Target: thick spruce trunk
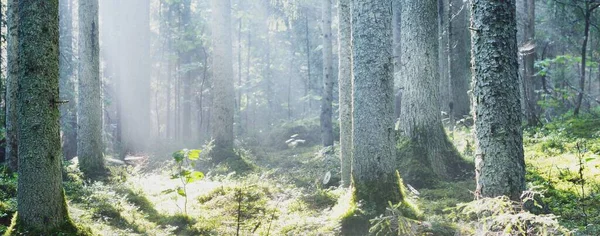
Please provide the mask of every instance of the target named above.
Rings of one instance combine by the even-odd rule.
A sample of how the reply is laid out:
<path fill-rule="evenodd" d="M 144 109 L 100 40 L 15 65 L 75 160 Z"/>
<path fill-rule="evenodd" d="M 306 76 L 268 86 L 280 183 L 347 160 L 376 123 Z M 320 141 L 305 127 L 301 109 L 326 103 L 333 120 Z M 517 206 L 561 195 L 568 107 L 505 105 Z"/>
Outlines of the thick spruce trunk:
<path fill-rule="evenodd" d="M 484 197 L 493 197 L 503 195 L 509 196 L 512 200 L 518 200 L 525 187 L 525 168 L 521 122 L 521 105 L 518 72 L 516 15 L 515 0 L 497 1 L 473 0 L 471 24 L 473 28 L 472 41 L 472 48 L 474 67 L 473 86 L 474 112 L 476 147 L 476 167 L 477 193 Z"/>
<path fill-rule="evenodd" d="M 404 152 L 400 159 L 400 170 L 406 182 L 416 186 L 422 187 L 428 185 L 436 177 L 448 179 L 460 176 L 469 169 L 447 137 L 442 124 L 439 99 L 439 87 L 440 79 L 438 67 L 438 20 L 438 0 L 416 1 L 404 0 L 402 7 L 402 46 L 401 73 L 405 82 L 402 100 L 400 123 L 400 127 L 407 142 L 402 150 L 412 150 Z M 431 175 L 431 170 L 436 175 Z"/>
<path fill-rule="evenodd" d="M 58 0 L 21 0 L 18 4 L 19 25 L 18 29 L 19 47 L 19 63 L 21 67 L 18 74 L 19 82 L 17 104 L 19 147 L 19 172 L 17 197 L 18 221 L 19 229 L 43 232 L 48 232 L 69 223 L 69 218 L 62 185 L 62 154 L 60 136 L 59 115 L 59 43 Z"/>
<path fill-rule="evenodd" d="M 393 113 L 394 109 L 393 76 L 392 39 L 392 14 L 390 0 L 375 0 L 371 1 L 353 0 L 352 11 L 353 75 L 353 115 L 352 141 L 353 145 L 352 176 L 355 192 L 355 201 L 364 201 L 365 209 L 371 209 L 371 213 L 380 214 L 384 213 L 389 201 L 395 204 L 401 200 L 398 182 L 395 172 L 396 168 L 394 120 Z"/>

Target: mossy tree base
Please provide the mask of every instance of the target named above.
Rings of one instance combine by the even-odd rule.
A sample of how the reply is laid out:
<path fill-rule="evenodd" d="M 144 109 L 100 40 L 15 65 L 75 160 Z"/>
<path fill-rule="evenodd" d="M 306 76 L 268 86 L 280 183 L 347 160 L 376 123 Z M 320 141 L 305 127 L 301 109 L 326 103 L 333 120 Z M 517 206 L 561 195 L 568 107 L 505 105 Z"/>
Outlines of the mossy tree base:
<path fill-rule="evenodd" d="M 69 219 L 65 219 L 64 223 L 58 227 L 44 231 L 40 231 L 39 229 L 31 229 L 29 228 L 21 222 L 18 216 L 18 213 L 15 213 L 11 222 L 11 224 L 3 236 L 30 235 L 55 235 L 78 236 L 89 236 L 94 235 L 89 228 L 85 228 L 77 225 Z"/>
<path fill-rule="evenodd" d="M 341 234 L 350 236 L 357 235 L 369 235 L 369 231 L 372 226 L 371 220 L 382 215 L 387 215 L 391 213 L 390 208 L 394 208 L 395 214 L 407 218 L 415 220 L 421 220 L 424 214 L 418 209 L 416 205 L 407 198 L 407 192 L 404 186 L 403 180 L 398 171 L 390 181 L 394 181 L 398 188 L 394 190 L 381 191 L 373 186 L 389 186 L 389 184 L 383 185 L 381 181 L 374 183 L 370 183 L 360 186 L 362 189 L 354 187 L 352 195 L 351 203 L 347 212 L 340 218 L 341 230 Z M 390 203 L 394 204 L 394 207 L 390 206 Z"/>
<path fill-rule="evenodd" d="M 397 168 L 400 172 L 405 182 L 416 188 L 424 188 L 436 185 L 442 178 L 446 180 L 461 180 L 472 177 L 474 172 L 474 168 L 473 164 L 463 159 L 448 139 L 447 144 L 445 149 L 441 150 L 439 155 L 444 158 L 447 172 L 444 176 L 435 173 L 432 167 L 430 159 L 428 156 L 428 150 L 426 146 L 421 144 L 417 141 L 412 140 L 406 137 L 400 137 L 398 141 L 397 150 Z"/>
<path fill-rule="evenodd" d="M 227 167 L 230 171 L 234 171 L 237 173 L 245 173 L 253 170 L 256 167 L 250 163 L 238 152 L 236 150 L 224 148 L 213 147 L 208 154 L 212 163 L 216 165 L 223 165 Z"/>

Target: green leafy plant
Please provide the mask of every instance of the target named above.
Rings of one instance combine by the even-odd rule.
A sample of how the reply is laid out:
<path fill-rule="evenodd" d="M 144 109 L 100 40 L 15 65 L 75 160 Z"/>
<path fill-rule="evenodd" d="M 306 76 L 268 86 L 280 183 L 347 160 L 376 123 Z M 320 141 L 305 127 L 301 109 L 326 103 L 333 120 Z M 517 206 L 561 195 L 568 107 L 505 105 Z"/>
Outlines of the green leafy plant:
<path fill-rule="evenodd" d="M 179 179 L 181 183 L 181 186 L 163 191 L 163 194 L 169 194 L 175 192 L 180 196 L 184 198 L 184 206 L 183 210 L 185 215 L 187 215 L 187 204 L 188 200 L 187 195 L 187 185 L 194 182 L 198 181 L 204 178 L 204 173 L 195 170 L 196 162 L 200 156 L 201 150 L 192 149 L 192 150 L 187 149 L 183 149 L 172 154 L 173 159 L 175 160 L 176 166 L 176 171 L 172 176 L 171 174 L 171 179 Z"/>

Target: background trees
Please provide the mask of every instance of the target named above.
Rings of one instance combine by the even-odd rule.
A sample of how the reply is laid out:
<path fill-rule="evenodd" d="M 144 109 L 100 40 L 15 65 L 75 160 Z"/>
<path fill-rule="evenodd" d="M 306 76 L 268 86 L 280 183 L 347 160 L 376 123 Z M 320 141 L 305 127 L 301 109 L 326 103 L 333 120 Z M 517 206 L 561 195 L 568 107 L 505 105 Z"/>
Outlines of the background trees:
<path fill-rule="evenodd" d="M 372 223 L 406 216 L 419 221 L 418 214 L 404 212 L 406 196 L 394 170 L 399 169 L 413 195 L 422 192 L 426 214 L 446 216 L 438 208 L 447 203 L 470 201 L 474 186 L 471 159 L 477 160 L 481 196 L 510 195 L 515 201 L 527 181 L 542 183 L 550 190 L 581 183 L 581 207 L 597 203 L 585 176 L 596 171 L 586 166 L 598 153 L 595 141 L 600 89 L 595 1 L 518 0 L 498 3 L 453 0 L 423 1 L 357 1 L 352 15 L 349 0 L 333 1 L 297 0 L 249 0 L 209 1 L 175 0 L 128 1 L 100 0 L 100 20 L 87 9 L 89 2 L 62 1 L 60 5 L 60 95 L 56 107 L 60 106 L 64 157 L 71 158 L 79 146 L 80 168 L 87 173 L 91 159 L 100 167 L 104 156 L 110 158 L 110 165 L 120 165 L 117 159 L 149 161 L 141 171 L 158 170 L 150 176 L 163 180 L 164 171 L 152 167 L 168 168 L 174 150 L 201 148 L 206 151 L 189 159 L 199 158 L 196 168 L 206 171 L 208 180 L 224 185 L 271 184 L 258 195 L 263 205 L 283 204 L 282 211 L 261 209 L 261 220 L 270 218 L 278 228 L 277 234 L 307 234 L 305 224 L 324 221 L 330 224 L 318 227 L 332 231 L 340 222 L 328 219 L 297 222 L 291 219 L 322 216 L 336 204 L 351 203 L 344 213 L 363 216 L 363 231 Z M 149 201 L 162 202 L 157 191 L 145 189 L 130 193 L 111 183 L 93 189 L 76 178 L 79 173 L 66 166 L 67 195 L 114 193 L 111 204 L 99 205 L 119 213 L 123 220 L 131 215 L 136 233 L 162 235 L 173 229 L 168 222 L 173 212 L 157 215 L 150 203 L 139 206 L 118 196 L 146 193 Z M 19 117 L 15 117 L 20 85 L 18 13 L 10 15 L 6 104 L 7 126 L 7 150 L 15 171 L 19 153 L 26 140 L 19 140 Z M 561 184 L 537 176 L 553 176 L 552 171 L 537 170 L 538 165 L 553 161 L 555 149 L 578 158 L 581 176 L 564 178 L 573 166 L 571 157 L 561 169 Z M 245 190 L 230 194 L 227 188 L 205 194 L 236 199 L 238 208 L 252 199 L 240 197 Z M 435 204 L 440 190 L 446 190 L 457 187 L 460 200 Z M 469 86 L 471 34 L 475 32 L 476 78 Z M 0 179 L 0 199 L 11 194 L 10 181 L 17 179 L 9 174 Z M 0 202 L 0 225 L 15 212 L 5 201 Z M 178 233 L 201 229 L 204 223 L 195 215 L 186 224 L 193 225 Z M 263 221 L 248 222 L 260 234 L 270 234 Z M 490 21 L 500 29 L 497 33 L 477 30 Z M 141 231 L 137 223 L 156 227 L 158 233 Z M 570 191 L 554 195 L 558 201 L 578 194 Z M 224 219 L 234 211 L 225 208 L 213 218 Z M 526 129 L 525 152 L 521 132 L 525 125 L 546 127 Z M 470 131 L 474 122 L 478 149 L 474 149 Z M 529 152 L 528 164 L 537 168 L 524 169 L 523 153 Z M 472 94 L 475 102 L 474 118 L 469 116 Z M 472 5 L 476 11 L 473 24 L 468 23 Z M 521 62 L 521 79 L 515 75 L 517 62 Z M 18 5 L 11 1 L 9 11 L 19 11 Z M 218 154 L 211 164 L 205 153 Z M 555 140 L 568 135 L 565 146 Z M 338 185 L 355 188 L 347 194 Z M 40 125 L 27 124 L 26 128 L 36 130 Z M 369 222 L 365 219 L 376 215 L 383 215 Z M 235 162 L 220 162 L 234 156 Z M 146 179 L 132 185 L 147 185 Z M 489 13 L 486 7 L 501 9 Z M 86 216 L 98 213 L 93 208 Z M 548 139 L 550 130 L 558 130 Z M 93 199 L 78 195 L 75 199 Z M 264 216 L 282 214 L 282 218 Z M 231 234 L 226 230 L 214 234 Z"/>
<path fill-rule="evenodd" d="M 59 31 L 60 56 L 59 60 L 60 72 L 59 87 L 61 100 L 69 102 L 60 107 L 61 117 L 60 121 L 61 125 L 63 154 L 66 159 L 71 159 L 77 155 L 77 106 L 75 84 L 76 84 L 75 77 L 74 47 L 73 43 L 74 39 L 73 30 L 73 20 L 72 18 L 73 4 L 71 0 L 59 0 L 60 33 Z"/>

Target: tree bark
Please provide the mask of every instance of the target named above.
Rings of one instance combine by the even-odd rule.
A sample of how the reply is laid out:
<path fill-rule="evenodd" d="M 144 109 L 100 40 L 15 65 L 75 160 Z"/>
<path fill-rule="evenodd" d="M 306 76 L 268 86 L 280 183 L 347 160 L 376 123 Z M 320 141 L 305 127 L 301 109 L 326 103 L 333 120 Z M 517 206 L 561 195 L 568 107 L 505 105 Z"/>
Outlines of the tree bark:
<path fill-rule="evenodd" d="M 70 222 L 62 184 L 62 154 L 60 137 L 59 114 L 59 31 L 58 0 L 20 0 L 18 6 L 19 25 L 18 29 L 19 47 L 19 65 L 22 65 L 18 74 L 19 81 L 17 110 L 18 118 L 18 132 L 20 144 L 19 151 L 19 172 L 17 196 L 18 220 L 21 229 L 47 233 Z"/>
<path fill-rule="evenodd" d="M 476 150 L 476 166 L 477 194 L 483 197 L 493 197 L 504 195 L 514 200 L 518 200 L 525 187 L 525 165 L 523 153 L 523 144 L 521 124 L 521 108 L 518 71 L 516 17 L 516 11 L 515 0 L 495 1 L 473 0 L 471 24 L 474 29 L 472 37 L 472 47 L 474 66 L 473 89 Z"/>
<path fill-rule="evenodd" d="M 430 0 L 418 2 L 410 0 L 404 0 L 402 8 L 402 75 L 405 82 L 402 100 L 400 126 L 405 137 L 411 142 L 414 154 L 401 157 L 401 168 L 405 181 L 417 186 L 424 186 L 432 176 L 429 170 L 430 168 L 437 177 L 446 178 L 457 178 L 464 170 L 464 163 L 454 147 L 447 137 L 442 124 L 439 99 L 439 85 L 440 81 L 438 60 L 438 33 L 437 29 L 438 5 L 437 0 Z"/>
<path fill-rule="evenodd" d="M 5 158 L 9 168 L 13 171 L 18 171 L 18 148 L 19 140 L 17 135 L 18 131 L 17 103 L 19 63 L 18 59 L 19 53 L 19 42 L 18 33 L 19 27 L 18 0 L 8 0 L 7 17 L 7 29 L 8 33 L 7 42 L 7 64 L 6 105 L 6 147 Z"/>
<path fill-rule="evenodd" d="M 351 180 L 352 148 L 352 54 L 351 35 L 352 33 L 350 0 L 338 0 L 338 23 L 339 69 L 338 73 L 339 83 L 339 106 L 340 128 L 340 148 L 341 170 L 341 179 L 343 187 L 349 187 Z"/>
<path fill-rule="evenodd" d="M 233 141 L 234 137 L 233 133 L 234 111 L 235 96 L 233 83 L 232 52 L 231 29 L 231 5 L 230 0 L 212 0 L 213 14 L 213 29 L 212 33 L 214 49 L 213 58 L 213 104 L 211 114 L 211 130 L 217 152 L 228 153 L 233 152 Z M 228 157 L 215 156 L 217 162 Z"/>
<path fill-rule="evenodd" d="M 397 119 L 400 117 L 402 98 L 403 83 L 400 74 L 401 66 L 400 62 L 401 58 L 401 17 L 402 5 L 400 1 L 392 1 L 393 15 L 393 21 L 392 25 L 393 29 L 393 46 L 394 68 L 394 81 L 395 85 L 394 87 L 395 91 L 394 114 L 394 118 Z"/>
<path fill-rule="evenodd" d="M 535 4 L 533 0 L 523 0 L 524 9 L 527 15 L 524 26 L 522 43 L 525 50 L 521 51 L 523 59 L 523 81 L 524 87 L 525 109 L 524 113 L 527 120 L 528 125 L 534 126 L 539 124 L 539 116 L 541 113 L 541 109 L 537 103 L 539 97 L 535 91 L 541 88 L 541 84 L 535 75 L 536 74 L 534 66 L 536 57 L 535 26 Z"/>
<path fill-rule="evenodd" d="M 326 147 L 333 146 L 332 112 L 333 88 L 334 81 L 333 80 L 332 56 L 331 21 L 331 0 L 324 0 L 322 3 L 322 19 L 323 41 L 323 85 L 324 87 L 321 100 L 321 112 L 320 117 L 321 129 L 322 145 Z"/>
<path fill-rule="evenodd" d="M 352 5 L 353 88 L 353 118 L 352 139 L 353 147 L 352 170 L 352 177 L 354 185 L 354 200 L 359 201 L 364 201 L 364 208 L 373 210 L 376 215 L 384 213 L 389 202 L 396 203 L 401 200 L 398 182 L 395 172 L 396 157 L 395 152 L 395 140 L 393 110 L 394 99 L 393 88 L 392 30 L 392 13 L 390 9 L 391 1 L 387 0 L 375 0 L 371 1 L 353 0 Z"/>
<path fill-rule="evenodd" d="M 79 67 L 78 71 L 79 79 L 78 107 L 77 152 L 80 168 L 86 177 L 92 177 L 103 174 L 105 170 L 103 155 L 102 124 L 102 104 L 99 53 L 99 34 L 98 0 L 88 0 L 86 1 L 79 1 L 78 13 L 79 25 L 79 38 L 78 42 L 79 58 Z"/>

